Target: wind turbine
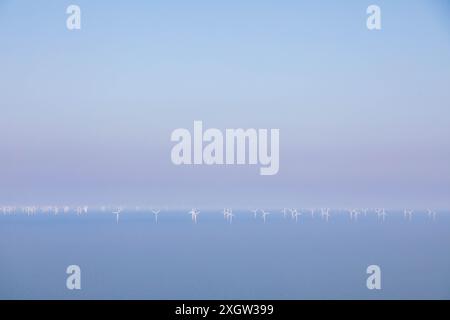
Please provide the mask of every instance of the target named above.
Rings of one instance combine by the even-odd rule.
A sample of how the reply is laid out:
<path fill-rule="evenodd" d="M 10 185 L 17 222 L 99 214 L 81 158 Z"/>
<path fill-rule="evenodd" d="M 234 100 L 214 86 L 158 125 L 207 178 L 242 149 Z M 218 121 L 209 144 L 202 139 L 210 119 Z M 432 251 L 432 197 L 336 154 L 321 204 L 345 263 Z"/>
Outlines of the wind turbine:
<path fill-rule="evenodd" d="M 433 222 L 436 218 L 436 212 L 430 209 L 427 209 L 427 211 L 428 217 L 432 218 Z"/>
<path fill-rule="evenodd" d="M 261 210 L 262 214 L 262 217 L 265 224 L 266 220 L 266 216 L 270 214 L 270 212 L 267 212 L 263 210 Z"/>
<path fill-rule="evenodd" d="M 322 218 L 324 218 L 324 216 L 327 223 L 330 216 L 329 211 L 331 210 L 328 208 L 322 208 L 321 210 L 321 214 Z"/>
<path fill-rule="evenodd" d="M 355 220 L 356 221 L 359 214 L 359 211 L 355 209 L 350 209 L 352 210 L 349 210 L 350 215 L 350 219 L 353 220 L 354 217 Z"/>
<path fill-rule="evenodd" d="M 233 220 L 234 215 L 235 216 L 233 212 L 231 210 L 229 214 L 229 218 L 230 224 L 231 224 Z"/>
<path fill-rule="evenodd" d="M 230 208 L 226 209 L 224 209 L 225 218 L 228 220 L 229 220 L 230 224 L 232 223 L 232 220 L 235 215 L 233 213 L 232 209 Z"/>
<path fill-rule="evenodd" d="M 196 224 L 197 222 L 197 218 L 200 212 L 201 211 L 196 210 L 198 209 L 193 208 L 188 214 L 191 214 L 191 218 L 194 223 Z"/>
<path fill-rule="evenodd" d="M 294 217 L 294 213 L 297 212 L 297 209 L 293 208 L 290 208 L 289 211 L 291 216 L 291 220 L 292 219 L 296 218 Z"/>
<path fill-rule="evenodd" d="M 383 222 L 384 222 L 387 215 L 387 213 L 385 209 L 384 208 L 380 210 L 379 216 L 381 216 Z"/>
<path fill-rule="evenodd" d="M 291 209 L 290 211 L 292 216 L 296 223 L 298 222 L 298 218 L 301 214 L 301 212 L 298 212 L 297 209 L 293 208 L 295 209 Z"/>
<path fill-rule="evenodd" d="M 405 209 L 404 212 L 404 217 L 410 219 L 408 220 L 412 220 L 413 210 Z"/>
<path fill-rule="evenodd" d="M 374 211 L 376 214 L 377 215 L 377 219 L 380 219 L 381 215 L 382 217 L 382 213 L 384 210 L 385 209 L 375 208 Z"/>
<path fill-rule="evenodd" d="M 250 210 L 253 212 L 255 220 L 257 217 L 258 209 L 252 209 L 254 210 Z"/>
<path fill-rule="evenodd" d="M 83 213 L 83 209 L 81 207 L 77 207 L 76 209 L 76 213 L 77 215 L 81 215 Z"/>
<path fill-rule="evenodd" d="M 223 216 L 225 220 L 226 219 L 227 221 L 229 212 L 230 211 L 226 208 L 224 208 L 222 212 L 223 212 Z"/>
<path fill-rule="evenodd" d="M 35 215 L 37 208 L 34 206 L 27 206 L 29 207 L 25 207 L 25 210 L 28 216 L 33 215 Z"/>
<path fill-rule="evenodd" d="M 289 209 L 285 208 L 283 208 L 281 212 L 283 213 L 283 217 L 286 218 L 287 212 Z"/>
<path fill-rule="evenodd" d="M 228 220 L 231 224 L 232 223 L 232 219 L 234 215 L 232 209 L 230 208 L 224 208 L 223 211 L 224 219 Z"/>
<path fill-rule="evenodd" d="M 119 221 L 119 216 L 122 211 L 122 208 L 120 207 L 118 208 L 116 209 L 118 210 L 111 212 L 114 214 L 116 214 L 116 223 L 120 222 Z"/>
<path fill-rule="evenodd" d="M 376 213 L 378 220 L 380 217 L 380 215 L 381 209 L 377 208 L 375 208 L 374 211 Z"/>
<path fill-rule="evenodd" d="M 151 210 L 152 212 L 155 216 L 155 222 L 158 223 L 158 214 L 160 213 L 160 209 L 153 209 Z"/>

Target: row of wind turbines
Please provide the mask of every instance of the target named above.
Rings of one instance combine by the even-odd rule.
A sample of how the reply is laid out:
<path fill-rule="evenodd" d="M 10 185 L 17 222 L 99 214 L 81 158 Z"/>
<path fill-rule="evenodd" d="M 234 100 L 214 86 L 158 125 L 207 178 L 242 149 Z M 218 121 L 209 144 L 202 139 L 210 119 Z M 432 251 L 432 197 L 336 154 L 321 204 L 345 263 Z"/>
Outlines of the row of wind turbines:
<path fill-rule="evenodd" d="M 310 214 L 313 219 L 316 212 L 319 212 L 321 218 L 327 222 L 330 220 L 332 210 L 330 208 L 308 209 L 297 210 L 296 208 L 283 208 L 281 212 L 284 218 L 289 217 L 297 223 L 302 215 Z M 349 209 L 345 210 L 349 213 L 350 220 L 357 221 L 359 215 L 363 214 L 365 216 L 371 212 L 375 213 L 378 219 L 384 222 L 388 214 L 388 210 L 384 209 L 375 208 L 377 209 Z M 263 209 L 250 209 L 251 213 L 253 213 L 254 218 L 258 219 L 260 216 L 265 224 L 268 216 L 272 213 Z M 231 224 L 235 215 L 232 208 L 224 208 L 221 212 L 225 220 Z M 191 217 L 192 222 L 197 225 L 200 213 L 200 211 L 196 208 L 192 208 L 188 213 Z M 411 221 L 415 211 L 408 209 L 404 209 L 403 213 L 405 218 Z M 427 215 L 434 221 L 437 215 L 436 211 L 427 208 Z M 151 211 L 154 215 L 156 224 L 158 221 L 158 216 L 161 211 L 160 209 L 151 209 Z M 116 214 L 116 220 L 118 223 L 120 214 L 123 210 L 123 208 L 119 208 L 112 213 Z M 335 212 L 342 212 L 342 210 L 338 210 Z"/>
<path fill-rule="evenodd" d="M 366 216 L 370 213 L 375 214 L 380 221 L 384 222 L 388 215 L 388 210 L 381 208 L 370 209 L 366 208 L 360 209 L 344 209 L 332 210 L 329 208 L 313 208 L 307 209 L 283 208 L 280 212 L 284 218 L 290 218 L 297 223 L 303 215 L 310 215 L 313 219 L 316 213 L 320 214 L 320 218 L 328 222 L 332 214 L 347 212 L 351 221 L 357 221 L 360 215 Z M 67 214 L 73 212 L 79 216 L 87 214 L 90 208 L 86 205 L 70 207 L 70 206 L 52 206 L 24 206 L 20 207 L 12 206 L 0 206 L 0 212 L 4 215 L 13 215 L 18 212 L 22 212 L 28 216 L 32 216 L 38 213 L 52 214 L 57 215 L 61 213 Z M 125 207 L 122 206 L 111 209 L 111 207 L 104 206 L 100 207 L 100 212 L 111 212 L 115 215 L 117 224 L 119 223 L 120 217 L 125 211 Z M 263 209 L 251 209 L 250 211 L 255 219 L 261 218 L 265 224 L 269 217 L 272 213 Z M 225 220 L 231 224 L 236 216 L 232 208 L 224 208 L 221 212 Z M 158 223 L 159 214 L 163 211 L 160 209 L 135 207 L 134 211 L 149 211 L 154 214 L 155 222 Z M 188 213 L 191 217 L 192 223 L 197 224 L 199 219 L 200 211 L 193 207 Z M 412 220 L 413 216 L 416 212 L 410 209 L 403 209 L 403 217 L 408 220 Z M 436 211 L 427 208 L 426 213 L 430 219 L 435 220 L 437 215 Z"/>
<path fill-rule="evenodd" d="M 37 213 L 52 214 L 57 215 L 60 213 L 69 213 L 73 211 L 78 215 L 87 214 L 89 207 L 87 206 L 79 206 L 71 208 L 72 207 L 66 206 L 24 206 L 20 207 L 12 206 L 0 206 L 0 212 L 4 215 L 14 215 L 19 212 L 23 213 L 29 216 L 37 215 Z"/>

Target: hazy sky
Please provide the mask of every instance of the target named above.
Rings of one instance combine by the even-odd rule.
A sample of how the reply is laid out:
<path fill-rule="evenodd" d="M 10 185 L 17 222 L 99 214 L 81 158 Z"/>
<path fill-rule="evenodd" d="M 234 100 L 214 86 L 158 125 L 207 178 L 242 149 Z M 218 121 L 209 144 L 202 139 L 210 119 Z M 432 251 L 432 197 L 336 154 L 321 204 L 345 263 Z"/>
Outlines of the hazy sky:
<path fill-rule="evenodd" d="M 0 1 L 0 203 L 128 203 L 180 205 L 251 205 L 433 207 L 450 207 L 450 5 L 445 1 L 285 1 L 122 1 Z M 259 176 L 259 166 L 174 166 L 170 159 L 170 133 L 179 126 L 192 130 L 193 120 L 202 120 L 205 127 L 226 128 L 280 128 L 280 172 L 274 176 Z M 369 31 L 366 27 L 366 9 L 371 3 L 381 6 L 382 31 Z M 81 30 L 69 31 L 66 27 L 66 7 L 77 3 L 81 8 Z"/>

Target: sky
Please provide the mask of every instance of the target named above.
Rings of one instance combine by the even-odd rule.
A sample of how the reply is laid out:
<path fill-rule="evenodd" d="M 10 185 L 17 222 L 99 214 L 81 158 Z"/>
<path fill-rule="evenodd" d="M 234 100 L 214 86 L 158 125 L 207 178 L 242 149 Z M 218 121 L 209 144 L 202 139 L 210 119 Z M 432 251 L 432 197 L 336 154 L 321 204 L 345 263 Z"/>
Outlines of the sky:
<path fill-rule="evenodd" d="M 334 207 L 363 206 L 448 208 L 450 203 L 450 5 L 445 1 L 322 1 L 185 1 L 41 1 L 37 2 L 0 0 L 0 204 L 78 204 L 151 204 L 175 206 L 327 206 Z M 177 128 L 193 129 L 193 120 L 201 120 L 206 128 L 280 128 L 280 171 L 274 176 L 259 176 L 259 166 L 174 166 L 170 160 L 170 133 Z M 366 7 L 375 3 L 381 7 L 382 30 L 370 32 L 366 27 Z M 66 7 L 75 3 L 81 7 L 81 30 L 66 29 Z"/>

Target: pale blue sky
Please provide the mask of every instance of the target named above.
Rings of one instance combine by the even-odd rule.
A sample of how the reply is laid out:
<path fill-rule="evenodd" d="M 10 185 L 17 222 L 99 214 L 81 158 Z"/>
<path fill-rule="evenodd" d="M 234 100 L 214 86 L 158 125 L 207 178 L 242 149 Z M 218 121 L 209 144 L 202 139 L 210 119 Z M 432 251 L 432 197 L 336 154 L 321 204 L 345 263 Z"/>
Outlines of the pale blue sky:
<path fill-rule="evenodd" d="M 0 202 L 11 203 L 32 202 L 147 203 L 213 205 L 278 205 L 285 203 L 302 206 L 391 206 L 448 207 L 450 202 L 450 6 L 444 1 L 316 1 L 227 1 L 222 3 L 207 1 L 133 1 L 109 3 L 105 1 L 0 1 L 0 110 L 1 114 L 0 157 Z M 221 128 L 280 128 L 281 141 L 280 170 L 278 176 L 259 177 L 259 167 L 175 167 L 170 160 L 170 132 L 179 127 L 192 128 L 193 120 L 203 120 L 205 126 Z M 382 31 L 367 31 L 365 22 L 367 5 L 377 3 L 382 9 Z M 65 8 L 74 2 L 82 9 L 82 30 L 67 31 Z"/>

